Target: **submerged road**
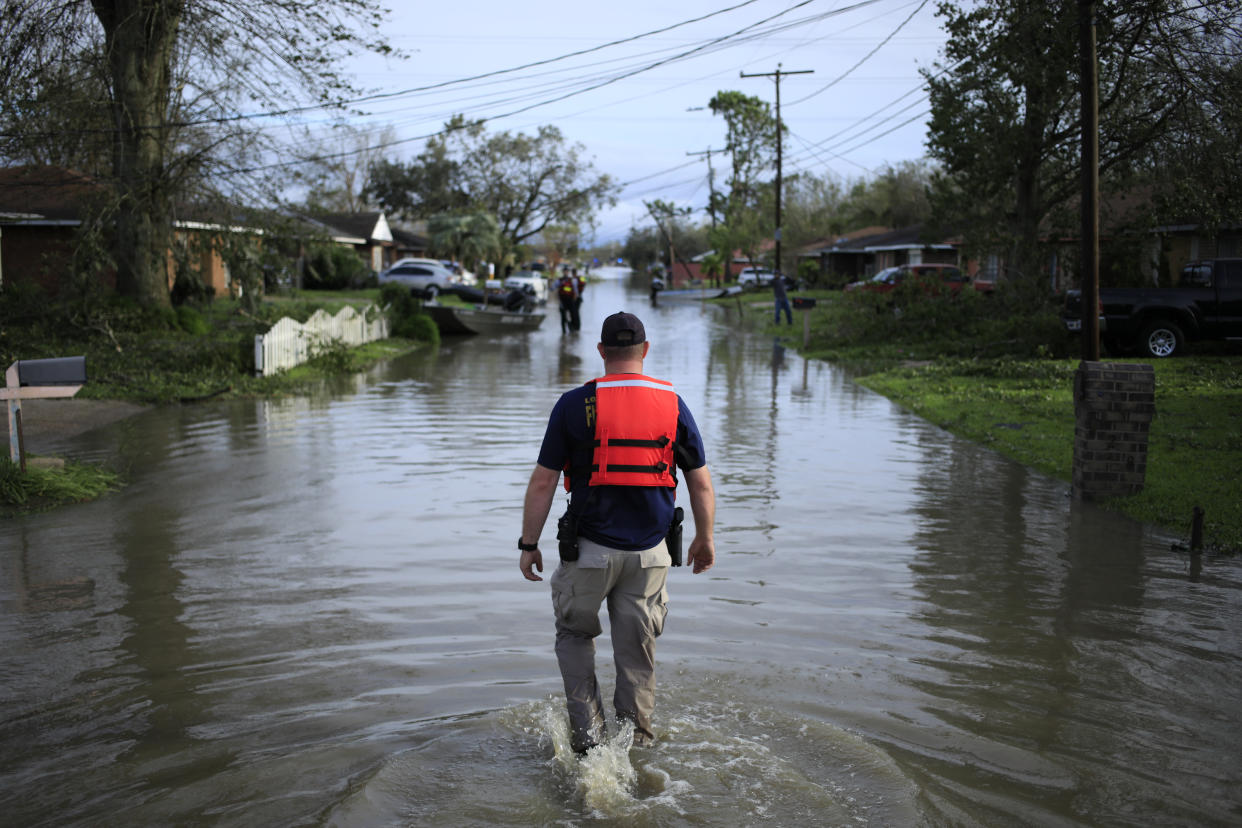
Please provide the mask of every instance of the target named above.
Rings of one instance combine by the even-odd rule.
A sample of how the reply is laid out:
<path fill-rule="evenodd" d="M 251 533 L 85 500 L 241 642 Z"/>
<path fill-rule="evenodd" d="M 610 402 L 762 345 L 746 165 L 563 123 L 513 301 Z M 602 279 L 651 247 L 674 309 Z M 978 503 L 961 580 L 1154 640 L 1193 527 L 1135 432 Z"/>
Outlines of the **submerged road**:
<path fill-rule="evenodd" d="M 1193 572 L 1160 532 L 1070 499 L 1066 487 L 908 414 L 826 364 L 808 363 L 740 327 L 733 310 L 686 301 L 649 308 L 644 287 L 615 272 L 586 291 L 582 334 L 563 337 L 554 317 L 532 335 L 456 339 L 329 384 L 307 398 L 160 407 L 52 446 L 74 458 L 120 460 L 131 483 L 103 500 L 0 522 L 0 810 L 13 825 L 950 825 L 1227 825 L 1242 822 L 1242 717 L 1235 692 L 1242 658 L 1239 562 L 1214 559 Z M 553 400 L 600 370 L 594 347 L 601 319 L 619 308 L 642 315 L 653 343 L 648 372 L 673 380 L 702 427 L 718 492 L 717 565 L 709 574 L 670 573 L 670 616 L 660 644 L 655 747 L 628 753 L 614 746 L 590 764 L 563 756 L 564 725 L 547 585 L 523 581 L 514 548 L 523 492 Z M 611 653 L 600 638 L 601 678 L 609 695 Z M 555 549 L 551 520 L 543 548 Z"/>

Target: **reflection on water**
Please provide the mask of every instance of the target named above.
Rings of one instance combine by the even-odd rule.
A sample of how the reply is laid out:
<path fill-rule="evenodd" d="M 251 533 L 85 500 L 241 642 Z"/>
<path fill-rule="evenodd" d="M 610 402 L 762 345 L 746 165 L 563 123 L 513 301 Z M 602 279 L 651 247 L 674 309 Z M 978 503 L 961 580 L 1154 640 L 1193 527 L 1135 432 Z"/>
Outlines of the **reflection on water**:
<path fill-rule="evenodd" d="M 1237 693 L 1240 629 L 1238 561 L 1212 558 L 1194 575 L 1162 534 L 1067 498 L 1066 487 L 955 438 L 774 341 L 739 331 L 736 308 L 667 302 L 657 309 L 619 279 L 591 287 L 581 335 L 562 336 L 556 327 L 507 338 L 456 339 L 327 385 L 309 398 L 222 402 L 158 409 L 62 446 L 76 457 L 119 459 L 132 483 L 105 500 L 0 523 L 0 805 L 13 825 L 335 825 L 728 824 L 1235 824 L 1242 818 Z M 718 566 L 703 577 L 672 571 L 653 748 L 630 751 L 620 730 L 606 749 L 582 762 L 566 752 L 548 592 L 521 579 L 512 547 L 525 486 L 552 401 L 600 371 L 593 335 L 605 315 L 623 307 L 641 313 L 653 343 L 648 371 L 672 379 L 695 413 L 707 442 L 719 497 Z"/>

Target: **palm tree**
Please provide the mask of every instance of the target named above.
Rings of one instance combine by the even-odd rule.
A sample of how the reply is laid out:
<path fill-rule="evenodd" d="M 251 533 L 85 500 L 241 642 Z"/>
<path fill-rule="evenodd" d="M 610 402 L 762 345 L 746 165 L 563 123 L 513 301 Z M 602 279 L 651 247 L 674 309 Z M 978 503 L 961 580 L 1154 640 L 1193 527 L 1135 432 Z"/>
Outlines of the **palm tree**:
<path fill-rule="evenodd" d="M 715 280 L 718 287 L 722 284 L 720 279 L 724 271 L 724 266 L 725 258 L 723 253 L 713 251 L 703 256 L 701 260 L 700 265 L 701 272 L 706 276 Z"/>
<path fill-rule="evenodd" d="M 499 224 L 491 214 L 483 211 L 461 215 L 439 214 L 428 219 L 431 248 L 440 255 L 447 254 L 469 269 L 481 260 L 499 255 L 501 247 Z"/>

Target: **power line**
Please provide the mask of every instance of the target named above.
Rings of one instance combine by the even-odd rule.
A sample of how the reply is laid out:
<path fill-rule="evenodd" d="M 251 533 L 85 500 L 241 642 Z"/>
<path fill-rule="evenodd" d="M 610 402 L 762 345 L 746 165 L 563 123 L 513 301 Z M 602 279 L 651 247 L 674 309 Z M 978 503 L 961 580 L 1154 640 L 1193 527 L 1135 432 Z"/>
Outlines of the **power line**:
<path fill-rule="evenodd" d="M 928 0 L 922 0 L 910 15 L 906 18 L 875 47 L 856 63 L 818 90 L 804 97 L 788 104 L 792 106 L 802 103 L 823 93 L 847 77 L 872 57 L 907 25 L 927 4 Z"/>
<path fill-rule="evenodd" d="M 242 114 L 215 119 L 185 122 L 177 126 L 188 126 L 269 117 L 280 117 L 328 108 L 348 106 L 405 96 L 518 72 L 589 54 L 609 48 L 664 33 L 754 4 L 757 0 L 745 0 L 740 3 L 664 27 L 551 58 L 467 77 L 388 93 L 378 93 L 333 103 L 321 103 L 266 112 Z"/>
<path fill-rule="evenodd" d="M 782 71 L 780 63 L 773 73 L 740 73 L 740 77 L 744 78 L 753 77 L 773 77 L 775 81 L 775 98 L 776 106 L 775 111 L 777 136 L 777 153 L 775 195 L 775 251 L 776 271 L 780 271 L 782 266 L 781 261 L 782 232 L 781 223 L 782 167 L 783 126 L 781 120 L 780 81 L 782 75 L 811 74 L 815 70 L 804 70 Z"/>

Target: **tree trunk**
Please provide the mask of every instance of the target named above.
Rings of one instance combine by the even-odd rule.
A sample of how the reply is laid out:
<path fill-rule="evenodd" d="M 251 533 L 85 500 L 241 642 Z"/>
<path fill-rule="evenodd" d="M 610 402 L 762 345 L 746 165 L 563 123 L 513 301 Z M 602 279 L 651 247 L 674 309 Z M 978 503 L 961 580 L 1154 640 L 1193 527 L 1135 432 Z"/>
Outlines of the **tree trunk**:
<path fill-rule="evenodd" d="M 114 246 L 118 291 L 145 306 L 169 306 L 170 300 L 168 281 L 168 258 L 172 237 L 172 216 L 164 158 L 169 135 L 166 118 L 169 105 L 172 54 L 183 13 L 183 0 L 92 0 L 93 8 L 104 29 L 115 132 L 113 152 L 116 221 Z"/>
<path fill-rule="evenodd" d="M 1016 203 L 1011 231 L 1015 243 L 1011 259 L 1015 273 L 1011 274 L 1024 299 L 1034 299 L 1043 295 L 1043 272 L 1040 245 L 1041 223 L 1044 217 L 1043 194 L 1040 178 L 1043 150 L 1047 125 L 1047 108 L 1042 97 L 1045 93 L 1036 80 L 1027 84 L 1025 92 L 1025 115 L 1022 127 L 1022 148 L 1017 163 L 1015 190 Z"/>

